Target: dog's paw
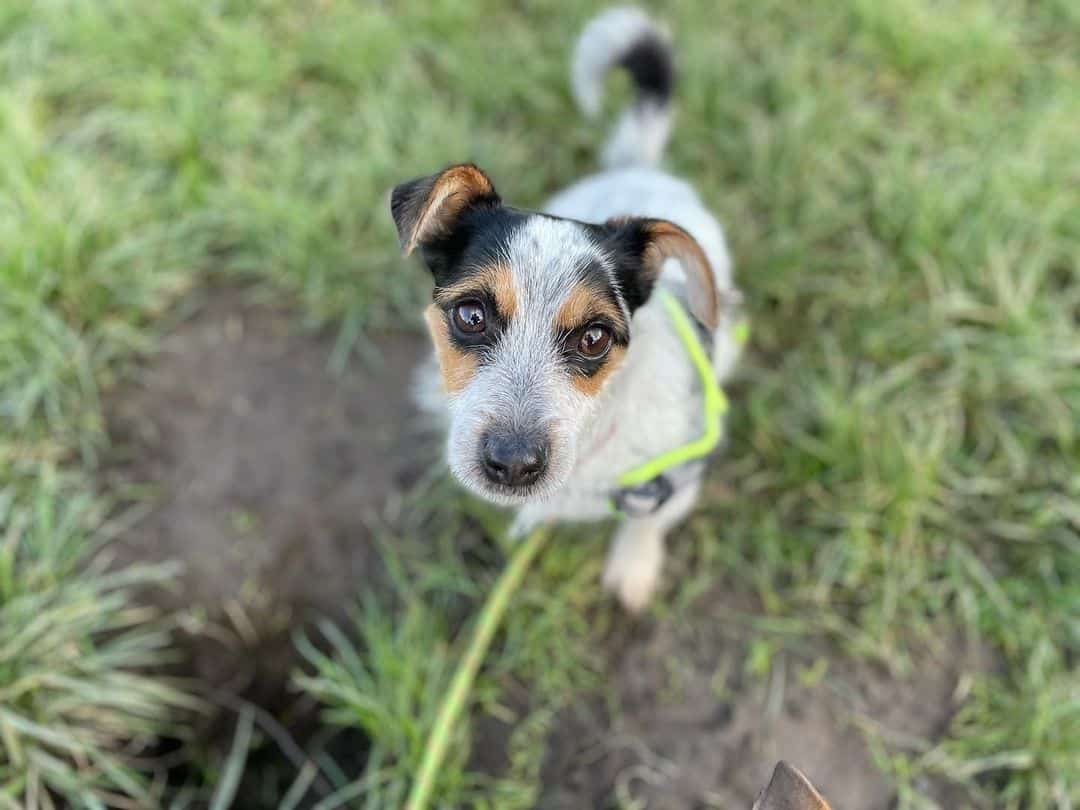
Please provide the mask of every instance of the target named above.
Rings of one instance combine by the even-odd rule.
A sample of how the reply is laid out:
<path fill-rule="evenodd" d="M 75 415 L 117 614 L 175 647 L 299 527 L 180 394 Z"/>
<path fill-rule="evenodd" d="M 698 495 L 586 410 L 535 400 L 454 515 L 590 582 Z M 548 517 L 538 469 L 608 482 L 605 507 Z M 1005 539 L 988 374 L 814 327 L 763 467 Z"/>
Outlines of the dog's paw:
<path fill-rule="evenodd" d="M 646 608 L 651 601 L 660 581 L 661 560 L 653 555 L 621 553 L 615 548 L 606 563 L 602 579 L 603 587 L 617 598 L 626 610 L 632 613 L 639 613 Z"/>

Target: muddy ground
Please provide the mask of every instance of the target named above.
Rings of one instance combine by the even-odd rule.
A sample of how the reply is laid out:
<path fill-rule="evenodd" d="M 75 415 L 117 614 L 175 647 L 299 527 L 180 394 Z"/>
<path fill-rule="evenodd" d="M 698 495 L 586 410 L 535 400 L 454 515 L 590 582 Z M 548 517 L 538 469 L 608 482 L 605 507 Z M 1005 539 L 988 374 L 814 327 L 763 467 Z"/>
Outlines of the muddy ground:
<path fill-rule="evenodd" d="M 107 469 L 106 486 L 119 494 L 136 485 L 149 506 L 116 546 L 120 562 L 178 560 L 184 565 L 173 588 L 148 597 L 186 615 L 187 673 L 214 688 L 266 704 L 286 723 L 304 708 L 288 704 L 287 675 L 296 663 L 290 633 L 316 614 L 339 618 L 364 588 L 379 587 L 379 563 L 368 526 L 432 456 L 430 436 L 424 441 L 408 397 L 410 374 L 427 349 L 419 334 L 383 335 L 340 376 L 328 370 L 334 336 L 300 330 L 295 312 L 254 301 L 244 289 L 212 289 L 134 378 L 112 395 L 107 406 L 115 453 Z M 916 746 L 942 733 L 963 694 L 963 673 L 982 666 L 976 654 L 956 656 L 963 644 L 953 638 L 922 650 L 904 674 L 848 661 L 823 644 L 779 654 L 768 677 L 752 677 L 745 668 L 748 632 L 728 619 L 732 611 L 755 612 L 750 598 L 719 586 L 698 603 L 689 622 L 640 622 L 608 642 L 609 699 L 587 695 L 558 719 L 543 766 L 542 808 L 648 807 L 657 810 L 697 810 L 710 807 L 748 808 L 777 760 L 785 757 L 805 770 L 840 810 L 889 808 L 893 793 L 876 765 L 866 734 L 897 748 Z M 473 762 L 490 771 L 505 759 L 506 729 L 480 719 Z M 942 785 L 926 785 L 927 792 L 941 796 Z"/>
<path fill-rule="evenodd" d="M 173 588 L 151 595 L 161 607 L 185 611 L 191 674 L 216 688 L 274 706 L 287 699 L 286 680 L 295 662 L 291 633 L 300 622 L 320 614 L 340 619 L 361 592 L 379 580 L 379 562 L 368 527 L 424 461 L 409 394 L 411 374 L 427 347 L 419 332 L 378 336 L 373 351 L 353 360 L 343 375 L 329 369 L 334 335 L 304 331 L 294 311 L 255 302 L 251 292 L 227 287 L 210 291 L 196 306 L 197 315 L 177 326 L 131 383 L 112 395 L 108 420 L 115 454 L 109 466 L 109 486 L 116 492 L 135 484 L 149 490 L 149 511 L 125 533 L 117 547 L 120 562 L 178 560 L 184 567 Z"/>
<path fill-rule="evenodd" d="M 719 586 L 700 600 L 689 620 L 644 626 L 608 657 L 608 681 L 614 690 L 614 701 L 597 696 L 564 711 L 552 736 L 542 772 L 543 790 L 540 807 L 547 809 L 638 807 L 654 810 L 703 810 L 707 808 L 749 808 L 779 759 L 787 760 L 805 771 L 837 810 L 887 810 L 895 804 L 894 790 L 874 762 L 873 745 L 884 751 L 920 751 L 945 731 L 967 686 L 966 674 L 991 664 L 983 650 L 966 648 L 953 634 L 916 651 L 902 671 L 851 660 L 825 641 L 807 642 L 774 656 L 767 676 L 748 672 L 749 624 L 731 618 L 756 613 L 756 604 L 737 590 Z M 950 806 L 979 807 L 969 795 L 960 804 L 951 786 L 936 782 L 917 784 L 917 790 Z"/>

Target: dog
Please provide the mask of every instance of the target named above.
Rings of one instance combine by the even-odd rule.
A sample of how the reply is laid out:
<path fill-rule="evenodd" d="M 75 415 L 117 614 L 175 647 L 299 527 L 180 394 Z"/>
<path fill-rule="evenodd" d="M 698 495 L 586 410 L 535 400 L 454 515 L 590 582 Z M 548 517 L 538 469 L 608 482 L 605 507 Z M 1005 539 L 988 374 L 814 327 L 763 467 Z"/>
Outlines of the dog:
<path fill-rule="evenodd" d="M 696 447 L 689 458 L 628 481 L 626 475 L 700 439 L 712 419 L 715 436 L 723 420 L 708 392 L 731 375 L 740 353 L 740 303 L 723 230 L 690 185 L 657 167 L 672 128 L 673 48 L 667 33 L 638 8 L 615 8 L 602 13 L 583 29 L 572 62 L 572 88 L 582 110 L 593 117 L 600 111 L 605 73 L 618 66 L 628 71 L 636 96 L 620 117 L 602 153 L 602 171 L 566 188 L 536 213 L 504 204 L 489 177 L 475 165 L 462 163 L 394 187 L 389 206 L 405 256 L 417 251 L 434 278 L 433 302 L 423 313 L 434 344 L 434 360 L 420 372 L 419 397 L 422 410 L 443 415 L 447 432 L 446 454 L 452 473 L 467 489 L 493 502 L 518 508 L 511 530 L 520 535 L 543 523 L 607 519 L 615 503 L 622 516 L 604 568 L 603 583 L 630 612 L 647 606 L 659 583 L 666 534 L 690 513 L 700 492 L 707 448 Z M 694 345 L 704 358 L 695 366 Z"/>

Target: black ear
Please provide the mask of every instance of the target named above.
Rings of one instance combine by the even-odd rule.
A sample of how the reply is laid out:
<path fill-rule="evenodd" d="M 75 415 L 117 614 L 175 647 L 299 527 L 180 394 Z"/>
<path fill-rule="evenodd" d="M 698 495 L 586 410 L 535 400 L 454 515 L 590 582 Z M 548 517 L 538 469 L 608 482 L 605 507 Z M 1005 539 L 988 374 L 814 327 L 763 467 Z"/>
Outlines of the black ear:
<path fill-rule="evenodd" d="M 438 173 L 403 183 L 394 188 L 391 197 L 391 213 L 395 223 L 403 252 L 407 256 L 417 247 L 447 236 L 461 216 L 469 207 L 480 205 L 498 206 L 501 201 L 488 176 L 473 164 L 461 164 L 449 167 Z"/>
<path fill-rule="evenodd" d="M 674 258 L 683 266 L 687 281 L 687 304 L 694 317 L 708 329 L 715 329 L 719 326 L 720 301 L 714 273 L 703 250 L 690 234 L 675 224 L 665 220 L 642 218 L 620 218 L 606 222 L 607 244 L 614 250 L 619 283 L 631 311 L 647 301 L 667 259 Z"/>

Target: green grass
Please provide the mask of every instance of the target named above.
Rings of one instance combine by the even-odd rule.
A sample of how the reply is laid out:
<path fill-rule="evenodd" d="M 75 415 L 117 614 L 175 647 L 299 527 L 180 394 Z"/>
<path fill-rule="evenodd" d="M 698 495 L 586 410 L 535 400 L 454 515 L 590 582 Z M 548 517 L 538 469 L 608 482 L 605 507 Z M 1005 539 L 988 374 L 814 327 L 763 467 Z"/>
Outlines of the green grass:
<path fill-rule="evenodd" d="M 484 534 L 501 537 L 505 526 L 489 509 L 439 488 L 413 493 L 410 503 L 424 504 L 394 532 L 385 532 L 381 541 L 391 568 L 392 597 L 386 607 L 369 598 L 360 604 L 350 627 L 324 624 L 317 633 L 329 642 L 330 652 L 322 652 L 304 638 L 299 645 L 308 665 L 296 683 L 325 706 L 324 718 L 330 726 L 361 728 L 373 742 L 363 780 L 345 779 L 336 790 L 366 808 L 403 807 L 437 713 L 465 645 L 452 642 L 479 609 L 511 551 L 509 547 L 486 548 L 475 524 L 485 526 Z M 510 736 L 506 773 L 497 777 L 468 771 L 471 732 L 459 723 L 435 785 L 439 807 L 527 808 L 533 806 L 544 741 L 556 711 L 576 694 L 597 685 L 597 656 L 589 641 L 610 622 L 610 612 L 597 612 L 598 543 L 551 544 L 534 567 L 535 575 L 516 593 L 490 657 L 470 693 L 477 713 L 518 723 Z M 528 706 L 508 706 L 503 691 L 509 683 L 527 683 Z"/>
<path fill-rule="evenodd" d="M 159 734 L 170 729 L 169 710 L 195 707 L 194 703 L 166 683 L 138 674 L 168 659 L 169 633 L 153 613 L 132 603 L 131 590 L 164 581 L 170 570 L 138 567 L 108 574 L 88 559 L 108 529 L 91 498 L 72 490 L 54 476 L 45 475 L 32 501 L 21 507 L 9 489 L 0 496 L 0 603 L 0 807 L 52 807 L 56 797 L 65 796 L 76 806 L 92 807 L 115 803 L 118 797 L 153 805 L 157 794 L 147 776 L 133 765 L 133 758 L 153 746 Z"/>
<path fill-rule="evenodd" d="M 854 654 L 900 661 L 912 640 L 948 622 L 1001 651 L 1002 670 L 982 677 L 943 742 L 889 761 L 905 806 L 918 806 L 917 776 L 931 772 L 978 783 L 998 807 L 1068 807 L 1080 801 L 1080 511 L 1080 350 L 1076 341 L 1080 291 L 1079 11 L 1068 0 L 806 3 L 677 0 L 665 10 L 680 43 L 679 115 L 668 163 L 691 178 L 726 224 L 754 324 L 753 349 L 733 398 L 730 451 L 715 473 L 736 495 L 707 502 L 688 530 L 696 565 L 679 602 L 725 572 L 744 571 L 769 613 L 802 633 L 829 633 Z M 100 395 L 167 322 L 179 295 L 211 274 L 242 275 L 299 297 L 309 318 L 339 327 L 338 363 L 363 346 L 366 329 L 414 314 L 426 284 L 422 271 L 399 260 L 384 198 L 393 182 L 465 158 L 482 164 L 508 199 L 528 205 L 591 168 L 603 134 L 573 111 L 565 79 L 569 44 L 594 9 L 563 4 L 298 2 L 284 0 L 155 3 L 8 0 L 0 15 L 0 616 L 54 604 L 48 637 L 76 645 L 96 667 L 79 740 L 97 761 L 37 740 L 48 770 L 18 755 L 26 743 L 0 734 L 0 792 L 18 805 L 41 780 L 72 796 L 71 779 L 98 779 L 103 790 L 136 794 L 120 740 L 146 738 L 170 702 L 150 680 L 115 707 L 107 690 L 161 650 L 161 637 L 133 626 L 126 586 L 84 571 L 85 549 L 105 537 L 91 476 L 104 443 Z M 385 655 L 356 667 L 342 644 L 307 684 L 328 702 L 332 721 L 366 728 L 379 758 L 367 778 L 391 792 L 407 777 L 431 710 L 420 675 L 446 672 L 454 651 L 443 646 L 485 586 L 448 551 L 414 567 L 430 575 L 399 601 L 400 623 L 382 606 L 360 611 L 356 631 Z M 590 612 L 599 544 L 545 554 L 479 687 L 482 705 L 493 705 L 507 677 L 537 684 L 537 709 L 522 726 L 512 775 L 495 787 L 464 771 L 464 753 L 444 778 L 447 801 L 484 792 L 500 807 L 529 805 L 543 728 L 559 694 L 590 682 L 589 638 L 607 618 Z M 16 688 L 31 708 L 56 699 L 48 683 L 23 679 L 42 659 L 0 651 L 0 696 Z M 388 719 L 348 709 L 388 690 L 396 696 Z M 63 715 L 45 711 L 50 732 L 69 727 Z M 88 598 L 97 610 L 84 621 L 73 617 Z"/>

